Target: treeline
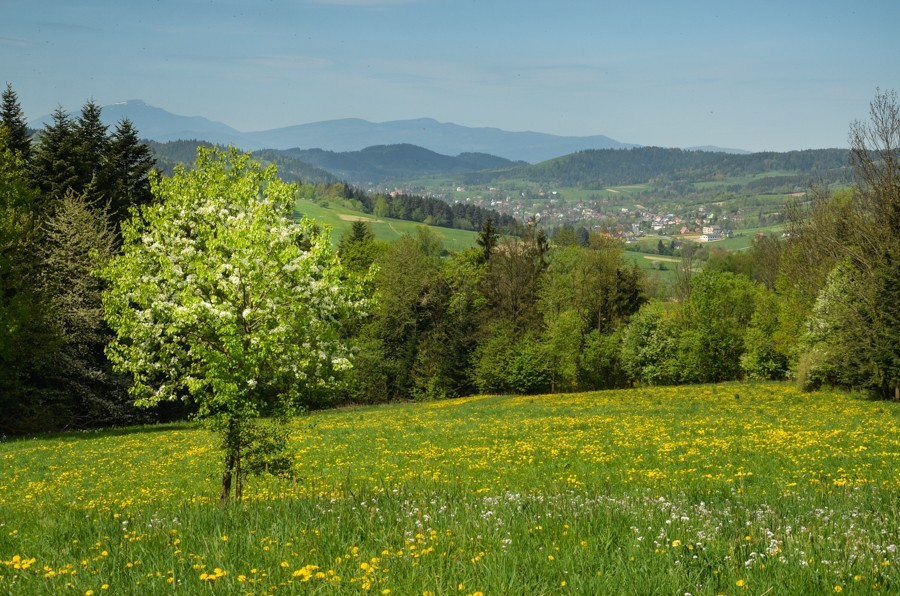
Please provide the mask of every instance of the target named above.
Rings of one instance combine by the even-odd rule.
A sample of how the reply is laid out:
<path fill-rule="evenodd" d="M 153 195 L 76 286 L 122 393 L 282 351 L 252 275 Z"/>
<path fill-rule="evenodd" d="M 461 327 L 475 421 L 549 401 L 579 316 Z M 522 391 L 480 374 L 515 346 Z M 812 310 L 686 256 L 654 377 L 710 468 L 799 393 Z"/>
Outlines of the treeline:
<path fill-rule="evenodd" d="M 104 322 L 101 299 L 103 287 L 93 272 L 117 250 L 119 223 L 129 216 L 129 209 L 151 200 L 149 174 L 154 164 L 148 148 L 140 142 L 131 121 L 121 120 L 112 132 L 100 121 L 100 108 L 89 100 L 75 118 L 58 108 L 33 142 L 15 92 L 8 84 L 2 95 L 0 119 L 0 433 L 103 425 L 133 421 L 147 417 L 130 404 L 126 392 L 129 380 L 113 372 L 104 352 L 110 333 Z"/>
<path fill-rule="evenodd" d="M 749 154 L 735 154 L 652 147 L 626 149 L 587 150 L 538 164 L 508 170 L 498 174 L 486 173 L 469 175 L 469 182 L 484 184 L 502 178 L 523 178 L 547 185 L 593 189 L 615 186 L 651 182 L 662 184 L 668 181 L 697 182 L 776 171 L 792 172 L 802 180 L 801 184 L 806 187 L 810 181 L 836 182 L 847 179 L 850 172 L 848 165 L 848 151 L 839 149 L 804 150 L 780 153 L 764 152 Z"/>

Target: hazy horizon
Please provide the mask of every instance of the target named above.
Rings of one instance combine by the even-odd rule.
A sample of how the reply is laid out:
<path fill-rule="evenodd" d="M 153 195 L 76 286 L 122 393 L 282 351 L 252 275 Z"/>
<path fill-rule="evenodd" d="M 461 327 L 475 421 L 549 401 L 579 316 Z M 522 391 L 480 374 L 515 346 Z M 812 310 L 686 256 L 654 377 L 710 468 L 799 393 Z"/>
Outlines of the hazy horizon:
<path fill-rule="evenodd" d="M 711 0 L 691 3 L 645 2 L 635 6 L 588 1 L 475 3 L 445 0 L 274 0 L 256 5 L 230 1 L 209 2 L 161 0 L 151 4 L 9 0 L 5 2 L 0 34 L 4 81 L 13 85 L 29 120 L 39 119 L 59 105 L 74 112 L 90 97 L 102 106 L 136 98 L 178 115 L 204 117 L 246 132 L 346 118 L 380 122 L 426 118 L 468 126 L 572 136 L 606 135 L 620 142 L 673 147 L 716 146 L 754 151 L 846 147 L 850 122 L 865 118 L 876 88 L 900 90 L 900 44 L 893 30 L 900 17 L 900 2 L 874 0 L 848 4 L 830 0 L 726 5 Z"/>

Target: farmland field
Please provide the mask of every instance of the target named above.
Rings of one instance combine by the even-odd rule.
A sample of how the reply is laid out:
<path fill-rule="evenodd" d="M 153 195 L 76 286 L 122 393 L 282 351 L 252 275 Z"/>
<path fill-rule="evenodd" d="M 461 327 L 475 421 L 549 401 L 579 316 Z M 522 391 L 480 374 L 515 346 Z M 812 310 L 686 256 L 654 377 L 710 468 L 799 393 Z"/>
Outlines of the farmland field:
<path fill-rule="evenodd" d="M 295 211 L 299 214 L 304 215 L 330 227 L 333 241 L 336 244 L 342 233 L 351 227 L 353 220 L 369 221 L 373 233 L 377 239 L 389 242 L 395 241 L 407 234 L 415 235 L 419 227 L 426 227 L 440 239 L 444 248 L 451 251 L 456 251 L 475 246 L 476 232 L 433 226 L 426 226 L 422 223 L 376 216 L 353 210 L 335 204 L 325 207 L 307 199 L 300 199 L 296 202 Z"/>
<path fill-rule="evenodd" d="M 192 424 L 42 436 L 0 443 L 0 593 L 7 594 L 318 593 L 429 594 L 703 594 L 896 593 L 900 588 L 900 404 L 873 402 L 839 392 L 802 393 L 788 384 L 766 383 L 653 388 L 565 395 L 477 397 L 426 403 L 337 409 L 297 418 L 291 435 L 296 452 L 293 478 L 252 478 L 243 505 L 222 507 L 216 503 L 219 462 L 214 436 Z"/>

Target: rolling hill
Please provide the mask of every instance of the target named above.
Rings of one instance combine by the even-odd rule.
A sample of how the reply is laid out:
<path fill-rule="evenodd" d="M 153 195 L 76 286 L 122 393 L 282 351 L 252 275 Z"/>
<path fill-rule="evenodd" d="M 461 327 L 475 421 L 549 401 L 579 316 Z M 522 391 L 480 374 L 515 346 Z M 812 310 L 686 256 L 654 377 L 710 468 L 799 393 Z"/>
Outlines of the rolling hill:
<path fill-rule="evenodd" d="M 326 171 L 343 180 L 354 183 L 375 183 L 413 178 L 431 174 L 469 172 L 489 169 L 508 168 L 527 164 L 481 153 L 464 153 L 454 157 L 444 155 L 410 144 L 371 146 L 360 151 L 346 152 L 335 152 L 318 149 L 305 150 L 295 149 L 273 153 L 295 158 Z"/>

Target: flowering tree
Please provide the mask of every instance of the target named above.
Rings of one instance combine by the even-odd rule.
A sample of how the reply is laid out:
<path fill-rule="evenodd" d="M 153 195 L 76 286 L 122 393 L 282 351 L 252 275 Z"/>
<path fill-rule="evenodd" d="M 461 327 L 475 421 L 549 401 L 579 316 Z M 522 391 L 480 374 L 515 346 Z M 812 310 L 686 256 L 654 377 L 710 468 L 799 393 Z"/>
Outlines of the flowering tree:
<path fill-rule="evenodd" d="M 122 227 L 123 251 L 100 274 L 110 284 L 104 299 L 107 320 L 117 336 L 107 350 L 116 368 L 133 375 L 132 393 L 139 405 L 151 406 L 165 400 L 190 399 L 197 404 L 199 418 L 209 421 L 220 434 L 225 454 L 221 499 L 241 498 L 244 476 L 268 465 L 260 455 L 273 453 L 279 435 L 267 432 L 259 417 L 268 416 L 283 420 L 300 406 L 308 392 L 336 383 L 340 371 L 349 368 L 349 349 L 340 332 L 341 322 L 360 315 L 368 305 L 361 282 L 344 274 L 327 236 L 307 220 L 294 221 L 290 217 L 296 189 L 278 179 L 274 168 L 264 169 L 237 151 L 199 150 L 194 170 L 178 169 L 172 178 L 158 178 L 152 183 L 155 201 Z"/>

